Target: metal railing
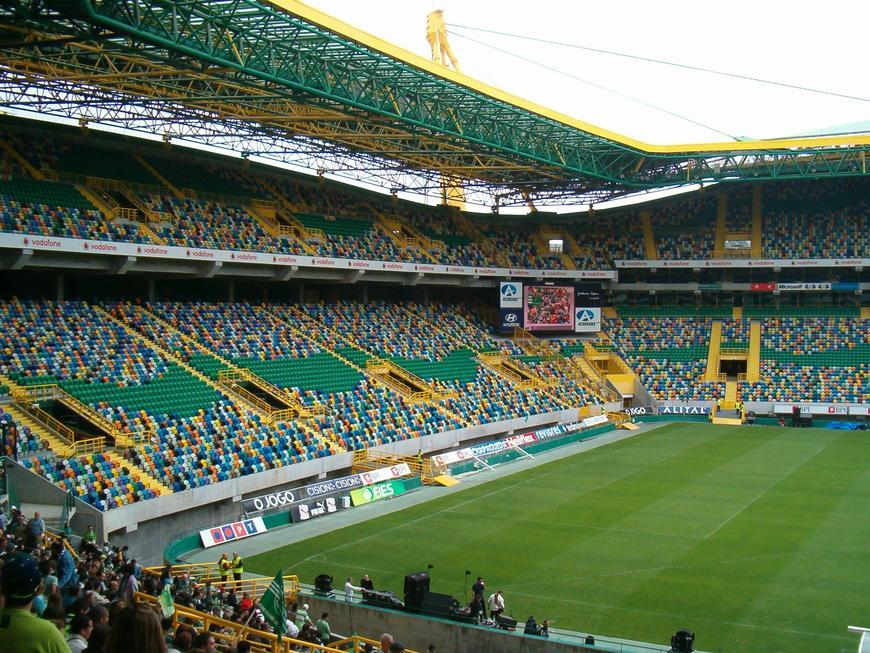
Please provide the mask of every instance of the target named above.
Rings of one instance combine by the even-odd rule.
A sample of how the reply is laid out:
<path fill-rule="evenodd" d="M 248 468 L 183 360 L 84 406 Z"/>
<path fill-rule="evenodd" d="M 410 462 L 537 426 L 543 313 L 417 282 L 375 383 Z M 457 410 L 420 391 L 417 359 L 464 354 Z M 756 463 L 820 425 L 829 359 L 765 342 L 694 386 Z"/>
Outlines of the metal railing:
<path fill-rule="evenodd" d="M 341 638 L 328 645 L 305 642 L 285 636 L 280 638 L 276 634 L 263 631 L 217 617 L 209 613 L 201 612 L 179 604 L 174 604 L 173 631 L 178 623 L 189 623 L 195 625 L 201 631 L 211 633 L 220 648 L 234 649 L 240 641 L 249 641 L 252 649 L 258 653 L 289 653 L 293 651 L 303 651 L 309 653 L 336 653 L 361 652 L 365 642 L 377 644 L 374 640 L 368 640 L 359 637 Z M 157 598 L 143 593 L 135 593 L 135 601 L 154 606 L 155 611 L 159 611 L 161 607 Z M 272 579 L 267 579 L 263 590 Z M 408 649 L 408 653 L 415 653 Z"/>

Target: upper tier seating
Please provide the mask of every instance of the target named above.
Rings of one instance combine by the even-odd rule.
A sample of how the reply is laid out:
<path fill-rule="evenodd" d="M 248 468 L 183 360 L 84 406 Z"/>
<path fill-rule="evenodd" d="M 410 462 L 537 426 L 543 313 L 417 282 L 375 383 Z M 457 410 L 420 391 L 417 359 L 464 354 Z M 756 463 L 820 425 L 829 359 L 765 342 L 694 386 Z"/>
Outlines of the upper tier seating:
<path fill-rule="evenodd" d="M 154 229 L 168 244 L 186 247 L 198 247 L 292 254 L 302 254 L 303 250 L 299 244 L 285 238 L 272 238 L 259 223 L 242 208 L 223 205 L 219 203 L 188 199 L 180 200 L 173 197 L 151 196 L 147 198 L 150 209 L 175 216 L 171 224 L 164 223 Z"/>
<path fill-rule="evenodd" d="M 870 217 L 868 199 L 870 185 L 866 179 L 842 179 L 797 183 L 791 182 L 774 185 L 764 193 L 762 211 L 764 227 L 764 256 L 768 258 L 839 258 L 866 257 L 870 248 Z"/>
<path fill-rule="evenodd" d="M 642 225 L 639 217 L 635 214 L 594 219 L 581 222 L 581 228 L 572 230 L 579 245 L 584 251 L 574 256 L 575 265 L 581 269 L 611 269 L 615 260 L 637 260 L 645 258 Z"/>
<path fill-rule="evenodd" d="M 654 209 L 651 220 L 660 259 L 706 259 L 712 257 L 715 234 L 716 200 L 710 196 L 686 201 L 677 201 L 673 204 L 662 204 Z"/>
<path fill-rule="evenodd" d="M 73 186 L 47 181 L 40 181 L 24 177 L 2 177 L 0 181 L 0 227 L 3 231 L 48 236 L 82 239 L 126 241 L 143 243 L 149 241 L 137 226 L 115 221 L 110 222 L 84 197 Z"/>
<path fill-rule="evenodd" d="M 526 226 L 513 228 L 489 219 L 463 217 L 435 207 L 420 207 L 329 183 L 315 181 L 204 154 L 181 153 L 176 157 L 150 144 L 93 134 L 86 138 L 59 128 L 29 129 L 11 125 L 1 134 L 32 167 L 82 184 L 88 177 L 121 181 L 143 195 L 153 209 L 176 217 L 155 226 L 155 231 L 170 244 L 186 247 L 234 249 L 298 255 L 307 254 L 350 258 L 491 267 L 505 264 L 522 268 L 562 269 L 566 258 L 558 254 L 539 254 L 534 231 Z M 842 179 L 818 181 L 784 182 L 762 186 L 763 257 L 770 258 L 826 258 L 865 257 L 870 249 L 867 179 Z M 7 232 L 139 242 L 148 240 L 137 224 L 106 220 L 69 185 L 47 182 L 35 186 L 18 157 L 5 157 L 0 161 L 2 229 Z M 660 202 L 651 208 L 651 222 L 659 259 L 704 259 L 713 255 L 718 194 L 714 192 Z M 642 223 L 636 210 L 629 213 L 576 217 L 558 227 L 578 240 L 564 249 L 578 268 L 611 268 L 615 259 L 645 259 Z M 273 237 L 245 208 L 248 199 L 278 201 L 278 223 L 299 229 L 294 219 L 324 235 L 308 233 L 305 247 L 291 237 Z M 751 195 L 741 188 L 728 191 L 727 230 L 733 233 L 751 231 Z M 405 223 L 411 231 L 443 243 L 423 250 L 419 243 L 400 246 L 408 232 L 395 240 L 378 221 L 382 217 Z M 186 193 L 199 194 L 197 199 L 161 199 L 161 177 Z M 474 242 L 479 229 L 490 236 L 487 242 Z M 112 191 L 124 207 L 130 208 L 118 191 Z M 274 196 L 267 186 L 275 188 L 286 202 Z"/>

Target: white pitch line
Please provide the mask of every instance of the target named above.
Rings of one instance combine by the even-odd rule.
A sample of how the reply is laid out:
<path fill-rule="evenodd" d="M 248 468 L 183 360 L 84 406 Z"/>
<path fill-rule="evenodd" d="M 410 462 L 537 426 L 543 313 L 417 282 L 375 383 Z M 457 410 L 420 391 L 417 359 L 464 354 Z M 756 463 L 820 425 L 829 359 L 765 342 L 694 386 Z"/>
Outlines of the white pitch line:
<path fill-rule="evenodd" d="M 351 546 L 355 546 L 362 542 L 382 535 L 386 533 L 418 523 L 439 515 L 453 511 L 457 508 L 476 502 L 506 490 L 514 488 L 523 484 L 555 472 L 551 471 L 542 473 L 506 486 L 497 489 L 480 496 L 469 499 L 460 503 L 422 516 L 413 520 L 401 523 L 387 529 L 377 531 L 367 536 L 326 549 L 286 567 L 291 568 L 292 566 L 304 564 L 318 556 L 324 556 L 328 553 Z M 585 490 L 585 492 L 597 490 L 646 469 L 652 464 L 657 464 L 678 455 L 684 451 L 680 451 L 667 455 L 656 461 L 645 465 L 620 476 L 610 479 L 604 483 Z"/>
<path fill-rule="evenodd" d="M 551 600 L 556 602 L 582 605 L 616 611 L 652 615 L 677 619 L 699 621 L 730 626 L 771 631 L 790 634 L 819 637 L 836 640 L 853 641 L 851 637 L 832 635 L 832 634 L 784 628 L 772 626 L 739 622 L 723 621 L 697 615 L 676 615 L 671 612 L 664 612 L 627 607 L 560 597 L 549 594 L 543 595 L 518 592 L 518 593 L 531 598 Z"/>
<path fill-rule="evenodd" d="M 776 486 L 802 467 L 816 456 L 827 448 L 826 444 L 796 466 L 777 479 L 771 484 L 765 488 L 755 497 L 739 509 L 703 538 L 705 540 L 709 539 L 725 526 L 736 518 Z"/>

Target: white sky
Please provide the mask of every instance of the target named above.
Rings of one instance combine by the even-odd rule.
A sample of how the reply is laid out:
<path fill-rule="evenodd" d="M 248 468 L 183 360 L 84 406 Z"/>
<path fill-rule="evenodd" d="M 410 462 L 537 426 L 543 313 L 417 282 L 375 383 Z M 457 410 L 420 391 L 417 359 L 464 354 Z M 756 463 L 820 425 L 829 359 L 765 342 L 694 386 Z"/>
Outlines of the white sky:
<path fill-rule="evenodd" d="M 870 21 L 870 3 L 863 1 L 792 2 L 761 0 L 714 3 L 679 0 L 669 2 L 540 0 L 533 3 L 513 0 L 308 0 L 308 4 L 355 26 L 428 58 L 429 52 L 425 36 L 425 19 L 430 10 L 444 9 L 446 23 L 488 29 L 628 53 L 868 98 L 870 94 L 865 30 Z M 652 143 L 729 141 L 725 136 L 484 47 L 458 36 L 464 34 L 660 107 L 738 137 L 766 138 L 803 133 L 819 128 L 870 120 L 870 103 L 830 97 L 550 45 L 449 28 L 450 41 L 465 74 L 601 127 Z"/>

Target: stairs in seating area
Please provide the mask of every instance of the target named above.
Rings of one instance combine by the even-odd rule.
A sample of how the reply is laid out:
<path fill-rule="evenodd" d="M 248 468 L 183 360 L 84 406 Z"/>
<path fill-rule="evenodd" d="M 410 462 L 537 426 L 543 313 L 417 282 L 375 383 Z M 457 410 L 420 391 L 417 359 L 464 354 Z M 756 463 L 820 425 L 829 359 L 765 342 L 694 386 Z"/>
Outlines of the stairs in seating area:
<path fill-rule="evenodd" d="M 13 403 L 3 407 L 3 410 L 9 413 L 18 422 L 29 427 L 31 431 L 47 444 L 49 449 L 57 455 L 64 458 L 68 458 L 77 455 L 73 441 L 71 440 L 72 434 L 69 436 L 64 436 L 51 429 L 22 408 L 20 408 Z"/>
<path fill-rule="evenodd" d="M 635 396 L 635 384 L 639 383 L 633 371 L 617 353 L 609 342 L 592 343 L 587 340 L 584 344 L 583 357 L 587 364 L 615 388 L 618 394 L 624 398 Z M 606 337 L 604 333 L 600 336 Z"/>
<path fill-rule="evenodd" d="M 159 344 L 134 331 L 126 323 L 120 322 L 125 329 L 181 366 L 186 370 L 219 392 L 229 392 L 237 401 L 241 400 L 247 408 L 258 414 L 267 423 L 296 419 L 304 420 L 324 413 L 323 407 L 305 407 L 287 393 L 249 370 L 238 366 L 205 348 L 192 338 L 183 333 L 161 318 L 149 311 L 149 317 L 174 334 L 178 335 L 199 352 L 221 362 L 226 368 L 218 372 L 217 380 L 209 377 L 165 349 Z M 243 384 L 249 384 L 286 407 L 276 408 L 246 388 Z M 134 310 L 147 310 L 136 306 Z"/>
<path fill-rule="evenodd" d="M 761 332 L 761 324 L 759 320 L 752 320 L 750 323 L 750 339 L 747 360 L 747 364 L 746 381 L 750 383 L 761 381 L 760 372 Z"/>
<path fill-rule="evenodd" d="M 658 258 L 657 248 L 652 227 L 650 212 L 648 211 L 641 211 L 640 216 L 644 240 L 644 249 L 645 257 L 649 260 L 657 260 Z"/>
<path fill-rule="evenodd" d="M 727 229 L 727 196 L 723 193 L 718 196 L 717 212 L 716 219 L 714 239 L 713 258 L 717 259 L 721 259 L 725 257 L 725 252 L 724 247 Z"/>
<path fill-rule="evenodd" d="M 297 243 L 305 250 L 307 254 L 313 255 L 314 251 L 308 243 L 298 234 L 305 234 L 304 227 L 295 228 L 279 222 L 277 218 L 276 204 L 272 202 L 262 201 L 255 201 L 245 208 L 249 215 L 262 226 L 267 233 L 274 238 L 283 238 L 292 242 Z"/>
<path fill-rule="evenodd" d="M 117 217 L 118 211 L 120 207 L 118 203 L 110 196 L 91 189 L 83 185 L 77 185 L 76 189 L 100 211 L 101 211 L 107 220 L 111 220 Z"/>
<path fill-rule="evenodd" d="M 155 494 L 162 495 L 172 494 L 173 490 L 159 481 L 153 476 L 131 461 L 119 455 L 115 452 L 107 450 L 102 453 L 107 458 L 120 467 L 126 467 L 131 472 L 133 476 L 139 476 L 139 480 L 147 487 L 155 492 Z"/>
<path fill-rule="evenodd" d="M 371 377 L 389 387 L 402 396 L 407 403 L 435 402 L 452 396 L 439 393 L 425 380 L 389 360 L 372 357 L 366 361 L 366 373 Z"/>
<path fill-rule="evenodd" d="M 530 370 L 527 366 L 500 353 L 479 353 L 477 359 L 481 364 L 502 377 L 508 380 L 521 389 L 543 388 L 552 385 Z"/>
<path fill-rule="evenodd" d="M 403 464 L 407 464 L 413 476 L 420 476 L 424 484 L 441 484 L 434 479 L 442 472 L 429 459 L 415 456 L 405 456 L 383 452 L 367 448 L 354 451 L 353 455 L 352 470 L 354 474 Z"/>
<path fill-rule="evenodd" d="M 370 208 L 376 219 L 376 225 L 401 249 L 411 249 L 417 251 L 433 263 L 439 263 L 440 259 L 432 251 L 443 251 L 445 246 L 444 242 L 427 237 L 411 225 L 398 219 L 389 217 L 370 206 Z"/>
<path fill-rule="evenodd" d="M 719 361 L 721 342 L 722 320 L 713 320 L 711 326 L 707 364 L 705 376 L 705 381 L 711 382 L 719 380 Z"/>
<path fill-rule="evenodd" d="M 16 383 L 7 376 L 0 374 L 0 383 L 5 384 L 10 390 L 12 402 L 5 406 L 13 416 L 20 419 L 43 439 L 56 454 L 68 457 L 103 451 L 106 444 L 103 437 L 77 439 L 74 430 L 62 423 L 40 407 L 39 402 L 48 400 L 59 401 L 75 412 L 83 414 L 78 407 L 93 413 L 91 409 L 55 384 L 23 386 Z M 101 422 L 98 426 L 111 425 L 99 415 Z"/>
<path fill-rule="evenodd" d="M 0 149 L 4 150 L 14 160 L 35 179 L 40 180 L 45 179 L 45 175 L 38 169 L 34 166 L 9 143 L 7 139 L 0 139 Z"/>
<path fill-rule="evenodd" d="M 153 166 L 137 153 L 133 153 L 133 158 L 157 180 L 168 189 L 179 199 L 185 199 L 185 194 L 175 186 Z"/>
<path fill-rule="evenodd" d="M 524 328 L 519 327 L 514 330 L 513 340 L 519 347 L 529 355 L 538 356 L 545 360 L 551 361 L 564 376 L 578 380 L 592 395 L 596 395 L 605 401 L 613 401 L 617 399 L 613 390 L 606 385 L 606 381 L 582 358 L 571 356 L 563 356 L 561 352 L 551 345 L 547 340 L 539 338 Z"/>
<path fill-rule="evenodd" d="M 726 390 L 724 400 L 727 403 L 732 405 L 736 403 L 737 399 L 737 381 L 728 380 L 726 383 Z"/>
<path fill-rule="evenodd" d="M 755 186 L 753 189 L 752 205 L 751 242 L 751 257 L 754 259 L 762 258 L 763 249 L 762 208 L 762 186 Z"/>

